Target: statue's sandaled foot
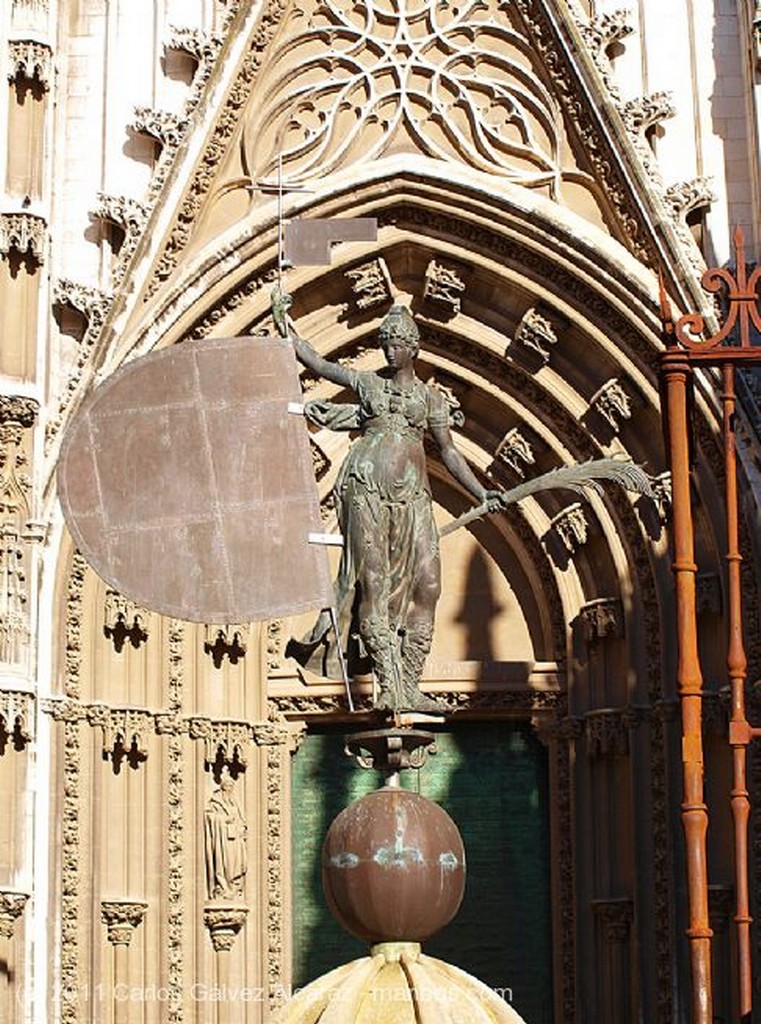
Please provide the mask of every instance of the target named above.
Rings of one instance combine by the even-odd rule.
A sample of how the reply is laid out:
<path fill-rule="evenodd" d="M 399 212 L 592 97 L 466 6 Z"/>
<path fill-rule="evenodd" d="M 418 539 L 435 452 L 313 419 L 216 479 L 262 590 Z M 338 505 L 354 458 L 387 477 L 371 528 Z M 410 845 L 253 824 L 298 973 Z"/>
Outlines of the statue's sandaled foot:
<path fill-rule="evenodd" d="M 415 693 L 411 694 L 403 702 L 402 707 L 398 710 L 407 711 L 416 711 L 422 713 L 436 714 L 440 715 L 448 712 L 448 708 L 446 704 L 424 694 L 418 690 Z"/>

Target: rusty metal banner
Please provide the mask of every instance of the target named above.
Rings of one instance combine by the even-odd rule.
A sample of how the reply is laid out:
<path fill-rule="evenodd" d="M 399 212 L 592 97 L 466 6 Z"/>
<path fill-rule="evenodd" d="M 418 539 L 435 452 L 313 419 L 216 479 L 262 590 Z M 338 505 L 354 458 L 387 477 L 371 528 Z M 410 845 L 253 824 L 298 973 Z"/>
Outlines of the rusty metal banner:
<path fill-rule="evenodd" d="M 306 425 L 302 416 L 289 412 L 289 403 L 302 401 L 295 358 L 291 343 L 275 337 L 239 337 L 186 343 L 142 357 L 120 369 L 92 394 L 66 433 L 58 471 L 58 487 L 66 522 L 81 553 L 108 584 L 144 607 L 173 617 L 207 623 L 247 622 L 330 606 L 334 600 L 325 548 L 309 542 L 309 533 L 322 528 Z"/>

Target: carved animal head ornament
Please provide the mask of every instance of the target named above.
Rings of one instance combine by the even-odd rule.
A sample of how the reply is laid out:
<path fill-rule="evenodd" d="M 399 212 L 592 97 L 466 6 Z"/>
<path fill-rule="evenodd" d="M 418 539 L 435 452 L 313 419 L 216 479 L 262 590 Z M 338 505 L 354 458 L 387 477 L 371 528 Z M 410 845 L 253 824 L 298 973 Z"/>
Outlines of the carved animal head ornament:
<path fill-rule="evenodd" d="M 416 355 L 419 349 L 420 341 L 420 336 L 418 328 L 408 308 L 402 305 L 393 305 L 379 326 L 379 337 L 381 345 L 392 339 L 403 342 Z"/>

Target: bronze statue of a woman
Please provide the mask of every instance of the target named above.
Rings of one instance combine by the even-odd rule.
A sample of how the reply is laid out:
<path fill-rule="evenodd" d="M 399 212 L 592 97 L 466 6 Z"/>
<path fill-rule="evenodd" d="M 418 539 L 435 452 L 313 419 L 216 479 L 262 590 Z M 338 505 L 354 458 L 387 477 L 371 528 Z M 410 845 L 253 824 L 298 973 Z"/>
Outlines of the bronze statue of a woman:
<path fill-rule="evenodd" d="M 501 506 L 499 493 L 483 488 L 452 441 L 446 395 L 417 378 L 413 364 L 419 349 L 419 332 L 407 307 L 393 306 L 379 327 L 379 340 L 388 366 L 380 371 L 356 371 L 325 359 L 297 335 L 287 314 L 291 297 L 273 292 L 273 315 L 279 331 L 293 342 L 298 359 L 313 372 L 357 394 L 357 404 L 310 401 L 304 405 L 308 420 L 323 427 L 359 431 L 340 470 L 334 493 L 344 544 L 336 585 L 336 608 L 340 622 L 355 612 L 361 641 L 372 660 L 379 691 L 376 707 L 386 710 L 442 711 L 441 706 L 420 692 L 424 662 L 432 644 L 435 610 L 441 587 L 440 557 L 424 448 L 425 431 L 435 439 L 447 470 L 476 500 L 493 502 L 493 511 Z M 329 617 L 323 614 L 304 643 L 316 645 L 329 630 Z"/>

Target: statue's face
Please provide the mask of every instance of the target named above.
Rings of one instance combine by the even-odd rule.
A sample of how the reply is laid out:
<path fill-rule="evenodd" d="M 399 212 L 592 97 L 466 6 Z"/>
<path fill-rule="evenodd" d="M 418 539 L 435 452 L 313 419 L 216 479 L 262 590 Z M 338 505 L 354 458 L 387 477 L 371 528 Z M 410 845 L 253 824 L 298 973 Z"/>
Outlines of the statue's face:
<path fill-rule="evenodd" d="M 415 354 L 415 350 L 410 346 L 408 342 L 392 334 L 386 337 L 382 340 L 382 347 L 388 366 L 393 370 L 397 370 L 402 369 L 414 362 Z"/>

